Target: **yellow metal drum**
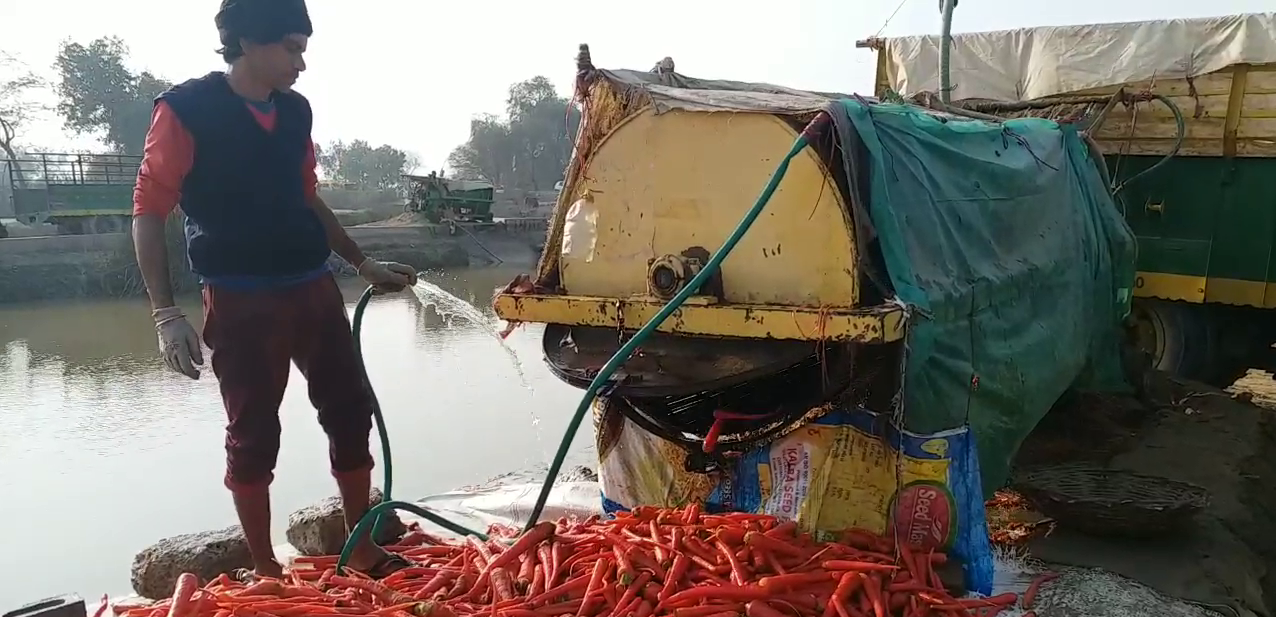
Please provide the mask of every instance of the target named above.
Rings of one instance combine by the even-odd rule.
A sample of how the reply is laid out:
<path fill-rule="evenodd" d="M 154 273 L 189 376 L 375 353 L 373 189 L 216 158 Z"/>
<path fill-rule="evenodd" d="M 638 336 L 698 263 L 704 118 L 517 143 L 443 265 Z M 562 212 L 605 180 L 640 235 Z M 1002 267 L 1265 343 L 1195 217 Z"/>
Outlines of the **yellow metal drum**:
<path fill-rule="evenodd" d="M 621 123 L 596 147 L 574 191 L 560 260 L 562 286 L 568 295 L 626 299 L 647 294 L 649 261 L 699 246 L 711 253 L 721 245 L 754 202 L 799 131 L 778 116 L 763 113 L 670 111 L 657 115 L 650 106 Z M 857 304 L 856 250 L 850 218 L 841 195 L 815 152 L 808 148 L 791 166 L 765 210 L 721 266 L 724 303 L 816 308 L 851 308 Z"/>

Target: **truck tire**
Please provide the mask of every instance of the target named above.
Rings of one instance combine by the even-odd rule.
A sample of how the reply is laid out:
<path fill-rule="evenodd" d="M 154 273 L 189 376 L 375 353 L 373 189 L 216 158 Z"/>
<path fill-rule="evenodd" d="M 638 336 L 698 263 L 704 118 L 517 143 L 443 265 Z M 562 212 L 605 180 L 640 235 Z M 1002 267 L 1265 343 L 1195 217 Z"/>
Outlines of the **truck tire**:
<path fill-rule="evenodd" d="M 1210 306 L 1158 300 L 1136 300 L 1130 315 L 1137 345 L 1149 355 L 1154 368 L 1185 378 L 1221 388 L 1229 387 L 1248 371 L 1248 354 L 1228 340 L 1223 312 Z"/>
<path fill-rule="evenodd" d="M 58 219 L 54 220 L 59 235 L 82 235 L 87 232 L 85 222 L 82 218 L 74 218 Z"/>

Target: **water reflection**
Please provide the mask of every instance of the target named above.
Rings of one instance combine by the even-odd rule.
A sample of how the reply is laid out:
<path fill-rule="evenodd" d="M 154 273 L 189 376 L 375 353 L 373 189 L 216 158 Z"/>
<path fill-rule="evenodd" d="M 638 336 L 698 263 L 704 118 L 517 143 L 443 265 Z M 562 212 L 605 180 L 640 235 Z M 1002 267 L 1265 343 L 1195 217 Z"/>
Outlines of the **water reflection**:
<path fill-rule="evenodd" d="M 148 308 L 142 299 L 0 306 L 0 470 L 0 527 L 25 531 L 6 537 L 5 549 L 24 558 L 0 562 L 0 607 L 72 591 L 89 597 L 128 590 L 128 567 L 135 552 L 161 537 L 223 526 L 235 520 L 220 479 L 223 469 L 222 431 L 225 419 L 212 374 L 196 382 L 167 372 L 159 360 Z M 383 406 L 395 448 L 396 496 L 411 498 L 482 481 L 508 471 L 536 467 L 550 459 L 580 394 L 553 378 L 540 360 L 539 329 L 520 328 L 507 342 L 527 372 L 527 389 L 510 358 L 488 331 L 455 320 L 451 328 L 439 314 L 406 294 L 374 298 L 367 310 L 363 335 L 369 373 Z M 282 541 L 286 513 L 334 492 L 326 466 L 326 444 L 296 370 L 281 408 L 283 443 L 273 491 L 277 540 Z M 493 289 L 518 273 L 510 270 L 478 270 L 430 277 L 437 285 L 475 303 L 493 319 L 487 306 Z M 589 462 L 590 434 L 577 439 L 575 462 Z M 349 284 L 344 290 L 351 305 L 363 289 Z M 197 299 L 191 298 L 187 313 L 198 316 Z M 82 556 L 73 560 L 53 557 L 71 551 Z"/>

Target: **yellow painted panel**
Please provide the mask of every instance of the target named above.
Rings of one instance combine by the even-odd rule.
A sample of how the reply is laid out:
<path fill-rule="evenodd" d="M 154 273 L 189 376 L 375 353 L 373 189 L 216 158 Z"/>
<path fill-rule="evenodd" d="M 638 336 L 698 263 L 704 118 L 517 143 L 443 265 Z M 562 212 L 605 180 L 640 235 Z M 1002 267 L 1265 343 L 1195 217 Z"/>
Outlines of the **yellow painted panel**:
<path fill-rule="evenodd" d="M 1148 272 L 1138 272 L 1134 296 L 1197 303 L 1209 303 L 1266 308 L 1276 308 L 1276 284 L 1257 281 Z"/>
<path fill-rule="evenodd" d="M 1205 302 L 1244 306 L 1263 307 L 1267 285 L 1263 282 L 1216 278 L 1209 278 L 1206 283 Z"/>
<path fill-rule="evenodd" d="M 853 309 L 820 310 L 807 308 L 706 303 L 703 298 L 692 298 L 660 325 L 658 331 L 675 334 L 763 339 L 852 341 L 871 344 L 900 340 L 904 333 L 905 317 L 902 310 L 894 306 Z M 492 304 L 497 315 L 506 321 L 561 324 L 637 330 L 651 320 L 664 307 L 665 301 L 643 298 L 620 299 L 592 297 L 525 294 L 499 294 Z"/>
<path fill-rule="evenodd" d="M 1138 272 L 1136 278 L 1134 296 L 1200 303 L 1205 301 L 1206 277 L 1150 272 Z"/>
<path fill-rule="evenodd" d="M 698 247 L 715 252 L 754 203 L 798 133 L 776 115 L 753 113 L 670 111 L 657 115 L 650 107 L 620 124 L 592 153 L 576 191 L 581 197 L 567 214 L 561 263 L 562 285 L 571 295 L 623 298 L 647 294 L 648 260 Z M 851 307 L 858 301 L 855 247 L 852 229 L 841 195 L 810 148 L 795 158 L 769 204 L 721 267 L 727 304 Z"/>

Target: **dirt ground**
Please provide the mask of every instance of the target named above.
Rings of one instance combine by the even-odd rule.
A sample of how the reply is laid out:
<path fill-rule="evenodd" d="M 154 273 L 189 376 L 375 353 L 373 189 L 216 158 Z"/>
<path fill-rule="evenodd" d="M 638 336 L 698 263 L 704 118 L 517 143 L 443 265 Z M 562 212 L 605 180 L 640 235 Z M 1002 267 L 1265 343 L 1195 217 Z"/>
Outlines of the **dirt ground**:
<path fill-rule="evenodd" d="M 1161 376 L 1153 378 L 1143 403 L 1133 398 L 1087 395 L 1074 397 L 1058 404 L 1024 443 L 1015 466 L 1020 469 L 1081 460 L 1196 484 L 1209 490 L 1212 503 L 1196 517 L 1194 528 L 1175 537 L 1139 541 L 1098 539 L 1070 531 L 1030 510 L 1019 496 L 1004 490 L 989 504 L 989 524 L 996 544 L 1022 546 L 1031 556 L 1049 563 L 1101 568 L 1133 579 L 1165 594 L 1211 607 L 1225 615 L 1275 615 L 1276 607 L 1276 525 L 1271 521 L 1276 508 L 1276 384 L 1268 374 L 1253 372 L 1226 392 Z"/>

